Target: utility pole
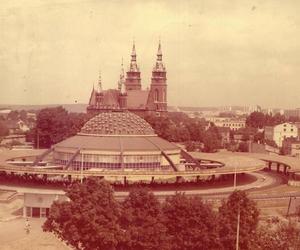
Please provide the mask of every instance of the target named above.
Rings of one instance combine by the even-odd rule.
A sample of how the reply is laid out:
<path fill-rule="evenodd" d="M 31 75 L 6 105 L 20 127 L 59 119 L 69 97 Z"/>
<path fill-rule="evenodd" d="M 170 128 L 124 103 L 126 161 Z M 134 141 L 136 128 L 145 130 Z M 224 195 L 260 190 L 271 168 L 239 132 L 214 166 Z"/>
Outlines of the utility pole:
<path fill-rule="evenodd" d="M 240 222 L 240 205 L 238 205 L 238 209 L 237 220 L 237 224 L 236 239 L 236 250 L 239 250 L 239 238 Z"/>
<path fill-rule="evenodd" d="M 82 185 L 83 181 L 83 151 L 81 154 L 81 162 L 80 177 L 80 182 Z"/>
<path fill-rule="evenodd" d="M 237 167 L 235 164 L 234 178 L 234 190 L 236 190 L 236 186 L 237 182 L 236 184 L 237 180 Z"/>

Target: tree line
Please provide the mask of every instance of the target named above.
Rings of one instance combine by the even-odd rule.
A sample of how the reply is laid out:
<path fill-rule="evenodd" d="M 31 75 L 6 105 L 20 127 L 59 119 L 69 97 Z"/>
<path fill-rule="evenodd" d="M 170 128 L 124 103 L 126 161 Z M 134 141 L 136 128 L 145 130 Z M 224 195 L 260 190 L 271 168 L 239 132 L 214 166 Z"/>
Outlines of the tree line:
<path fill-rule="evenodd" d="M 221 141 L 221 137 L 216 127 L 212 125 L 208 130 L 205 130 L 205 121 L 202 119 L 192 119 L 183 113 L 169 113 L 167 116 L 157 117 L 153 115 L 144 117 L 147 122 L 149 122 L 157 134 L 161 137 L 172 142 L 181 142 L 191 146 L 191 141 L 205 144 L 203 150 L 210 153 L 220 147 Z M 84 113 L 71 113 L 65 110 L 62 106 L 40 110 L 37 115 L 36 126 L 27 135 L 27 140 L 34 142 L 34 145 L 43 148 L 48 148 L 57 143 L 79 132 L 81 128 L 91 117 L 91 115 Z"/>
<path fill-rule="evenodd" d="M 268 126 L 273 126 L 286 122 L 300 122 L 300 118 L 298 117 L 287 117 L 279 113 L 273 114 L 275 115 L 270 114 L 266 114 L 261 112 L 255 111 L 256 112 L 252 112 L 246 119 L 246 126 L 249 127 L 259 129 L 265 128 L 263 127 Z"/>
<path fill-rule="evenodd" d="M 219 128 L 212 123 L 208 123 L 202 118 L 191 118 L 181 112 L 171 112 L 161 117 L 153 115 L 148 115 L 143 118 L 153 127 L 157 135 L 171 142 L 184 143 L 189 151 L 199 150 L 206 152 L 214 152 L 222 147 L 222 137 Z M 39 111 L 37 116 L 36 127 L 32 129 L 27 135 L 27 139 L 34 142 L 35 146 L 39 145 L 42 148 L 48 148 L 57 143 L 79 132 L 84 123 L 90 119 L 91 115 L 84 113 L 71 113 L 61 107 L 46 108 Z M 259 112 L 253 112 L 246 118 L 246 128 L 242 128 L 236 132 L 231 131 L 230 138 L 233 144 L 233 135 L 236 133 L 242 134 L 244 142 L 251 140 L 255 142 L 264 142 L 264 133 L 258 130 L 266 126 L 276 125 L 285 121 L 295 120 L 297 118 L 291 118 L 287 120 L 283 115 L 277 114 L 273 116 Z M 245 143 L 240 143 L 238 150 L 245 151 L 247 147 Z"/>
<path fill-rule="evenodd" d="M 69 245 L 76 249 L 88 250 L 92 249 L 123 250 L 131 249 L 138 250 L 154 250 L 158 249 L 165 250 L 222 250 L 230 250 L 235 249 L 238 220 L 238 213 L 240 214 L 239 225 L 239 247 L 244 250 L 257 249 L 275 249 L 279 250 L 292 249 L 299 249 L 300 230 L 292 224 L 278 224 L 272 230 L 270 225 L 259 225 L 259 211 L 254 201 L 248 198 L 244 191 L 235 191 L 224 201 L 217 211 L 213 209 L 211 205 L 205 202 L 201 198 L 188 196 L 183 193 L 178 193 L 161 202 L 149 190 L 141 188 L 132 190 L 122 202 L 115 199 L 112 187 L 105 181 L 98 178 L 88 178 L 83 184 L 75 183 L 66 189 L 66 196 L 70 199 L 66 201 L 55 201 L 51 207 L 49 216 L 42 227 L 45 232 L 51 232 Z"/>

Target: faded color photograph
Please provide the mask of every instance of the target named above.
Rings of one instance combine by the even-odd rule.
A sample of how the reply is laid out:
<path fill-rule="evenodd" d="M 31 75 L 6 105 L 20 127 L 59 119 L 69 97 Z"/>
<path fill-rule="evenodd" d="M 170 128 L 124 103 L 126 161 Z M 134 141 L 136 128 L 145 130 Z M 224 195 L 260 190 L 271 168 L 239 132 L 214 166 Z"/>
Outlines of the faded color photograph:
<path fill-rule="evenodd" d="M 0 2 L 0 249 L 7 250 L 275 250 L 300 250 L 300 95 L 299 73 L 300 69 L 300 2 L 292 0 L 283 1 L 169 0 L 132 1 L 128 0 L 13 0 Z"/>

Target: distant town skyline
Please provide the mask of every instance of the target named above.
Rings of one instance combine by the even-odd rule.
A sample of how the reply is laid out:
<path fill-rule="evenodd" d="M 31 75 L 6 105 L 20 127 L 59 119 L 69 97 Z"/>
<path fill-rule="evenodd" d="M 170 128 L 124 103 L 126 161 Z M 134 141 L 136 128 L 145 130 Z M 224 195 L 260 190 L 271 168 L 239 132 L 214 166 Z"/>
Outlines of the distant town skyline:
<path fill-rule="evenodd" d="M 299 45 L 300 31 L 300 17 L 298 13 L 300 2 L 290 0 L 282 2 L 278 1 L 227 1 L 223 0 L 209 1 L 121 1 L 65 0 L 43 1 L 33 0 L 25 1 L 14 0 L 0 2 L 0 87 L 0 104 L 60 104 L 87 103 L 93 84 L 96 86 L 101 69 L 103 89 L 116 88 L 123 56 L 125 71 L 129 66 L 132 43 L 135 39 L 138 66 L 140 66 L 143 89 L 150 85 L 152 68 L 155 62 L 158 42 L 161 38 L 163 58 L 167 70 L 168 102 L 169 106 L 228 106 L 232 105 L 251 106 L 260 105 L 264 107 L 295 108 L 299 107 L 299 95 L 300 49 Z"/>

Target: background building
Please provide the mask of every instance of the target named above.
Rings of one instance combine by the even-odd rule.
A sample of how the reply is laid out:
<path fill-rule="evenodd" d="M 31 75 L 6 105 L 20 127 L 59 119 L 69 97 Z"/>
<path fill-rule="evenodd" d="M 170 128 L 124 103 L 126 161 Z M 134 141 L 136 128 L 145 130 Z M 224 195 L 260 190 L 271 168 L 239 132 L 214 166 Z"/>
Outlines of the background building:
<path fill-rule="evenodd" d="M 300 157 L 300 142 L 298 138 L 288 138 L 283 141 L 282 149 L 283 147 L 283 154 L 291 155 L 292 156 L 296 157 Z"/>
<path fill-rule="evenodd" d="M 88 113 L 96 114 L 102 112 L 121 110 L 127 110 L 142 115 L 150 113 L 155 113 L 158 115 L 167 111 L 167 97 L 166 70 L 162 60 L 162 55 L 161 44 L 159 43 L 156 62 L 152 72 L 152 75 L 150 87 L 145 90 L 142 89 L 141 78 L 141 73 L 137 64 L 136 55 L 135 44 L 133 44 L 130 66 L 125 79 L 123 67 L 123 62 L 117 89 L 102 90 L 101 76 L 99 77 L 98 90 L 93 88 L 87 109 Z"/>
<path fill-rule="evenodd" d="M 268 126 L 265 127 L 264 132 L 265 139 L 272 141 L 274 141 L 278 147 L 282 147 L 282 143 L 286 138 L 290 138 L 292 137 L 296 138 L 298 135 L 298 128 L 295 124 L 289 123 L 284 123 L 272 127 Z"/>
<path fill-rule="evenodd" d="M 214 123 L 217 127 L 220 127 L 231 128 L 229 129 L 235 131 L 242 128 L 245 128 L 246 124 L 246 121 L 243 119 L 227 119 L 229 118 L 225 119 L 215 120 Z"/>
<path fill-rule="evenodd" d="M 284 116 L 288 118 L 292 117 L 296 117 L 299 118 L 300 116 L 300 108 L 296 108 L 298 109 L 290 109 L 284 110 Z"/>

